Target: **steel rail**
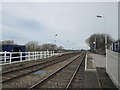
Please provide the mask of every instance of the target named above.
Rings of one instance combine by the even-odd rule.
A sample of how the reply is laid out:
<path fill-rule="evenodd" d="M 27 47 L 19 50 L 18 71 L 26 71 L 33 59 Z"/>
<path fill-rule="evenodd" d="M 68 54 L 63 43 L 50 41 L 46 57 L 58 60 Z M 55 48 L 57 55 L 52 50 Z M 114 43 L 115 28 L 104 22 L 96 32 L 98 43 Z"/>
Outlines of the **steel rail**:
<path fill-rule="evenodd" d="M 27 72 L 13 77 L 2 81 L 0 81 L 0 83 L 4 83 L 11 80 L 15 79 L 28 74 L 31 73 L 32 73 L 39 70 L 47 67 L 55 64 L 59 62 L 61 62 L 68 59 L 68 58 L 64 58 L 63 60 L 59 60 L 55 62 L 54 61 L 56 60 L 52 61 L 53 63 L 43 66 L 34 70 L 30 71 Z M 72 57 L 68 57 L 70 58 Z"/>
<path fill-rule="evenodd" d="M 85 55 L 84 55 L 76 69 L 71 78 L 68 84 L 67 85 L 65 90 L 68 90 L 72 82 L 78 71 L 81 66 L 82 63 L 84 59 Z"/>
<path fill-rule="evenodd" d="M 14 71 L 19 71 L 25 69 L 39 65 L 44 64 L 48 62 L 51 62 L 56 60 L 56 57 L 54 57 L 53 60 L 47 61 L 47 60 L 44 62 L 42 62 L 32 65 L 22 68 L 9 71 L 5 72 L 2 72 L 2 75 L 9 73 L 16 72 Z M 64 57 L 64 56 L 60 57 L 58 58 L 60 59 Z M 15 67 L 16 67 L 16 66 L 15 65 Z M 12 68 L 13 68 L 13 67 L 12 66 Z"/>
<path fill-rule="evenodd" d="M 78 58 L 83 54 L 81 54 L 74 59 L 60 68 L 49 75 L 38 82 L 33 85 L 26 90 L 31 90 L 38 86 L 40 84 L 44 83 L 46 81 L 58 72 L 62 70 L 62 69 L 66 67 Z"/>

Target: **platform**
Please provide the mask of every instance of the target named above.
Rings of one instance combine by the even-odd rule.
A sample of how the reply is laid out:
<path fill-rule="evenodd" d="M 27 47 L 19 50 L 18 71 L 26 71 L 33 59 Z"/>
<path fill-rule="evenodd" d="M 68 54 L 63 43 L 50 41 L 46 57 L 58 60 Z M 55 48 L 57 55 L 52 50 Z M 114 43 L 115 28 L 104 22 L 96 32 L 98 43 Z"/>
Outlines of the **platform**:
<path fill-rule="evenodd" d="M 85 66 L 86 64 L 85 69 L 85 75 L 84 84 L 84 88 L 97 88 L 101 89 L 106 88 L 110 88 L 111 90 L 111 88 L 115 90 L 117 90 L 116 86 L 115 86 L 110 78 L 106 72 L 105 65 L 106 67 L 106 60 L 105 56 L 96 54 L 88 53 L 87 53 L 86 57 L 87 56 L 85 60 L 86 63 Z"/>
<path fill-rule="evenodd" d="M 93 54 L 89 54 L 93 59 L 95 63 L 96 67 L 98 67 L 105 68 L 106 66 L 106 57 L 103 55 Z"/>

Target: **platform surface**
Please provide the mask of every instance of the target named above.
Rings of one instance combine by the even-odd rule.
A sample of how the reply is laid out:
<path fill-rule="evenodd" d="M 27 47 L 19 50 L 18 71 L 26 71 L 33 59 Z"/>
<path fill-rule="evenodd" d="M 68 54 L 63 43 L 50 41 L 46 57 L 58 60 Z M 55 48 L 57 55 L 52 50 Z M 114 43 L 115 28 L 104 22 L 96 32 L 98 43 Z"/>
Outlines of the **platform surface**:
<path fill-rule="evenodd" d="M 112 90 L 110 89 L 114 90 L 118 90 L 117 89 L 115 85 L 112 81 L 109 76 L 106 72 L 106 57 L 102 55 L 96 54 L 90 54 L 92 53 L 88 54 L 92 57 L 96 67 L 97 72 L 96 70 L 97 76 L 98 78 L 102 89 L 105 88 Z"/>
<path fill-rule="evenodd" d="M 86 66 L 85 73 L 84 77 L 85 75 L 84 80 L 84 88 L 96 88 L 100 90 L 101 90 L 101 87 L 97 73 L 96 67 L 95 67 L 92 56 L 88 54 L 87 55 L 87 59 L 85 60 L 86 64 L 85 63 Z"/>
<path fill-rule="evenodd" d="M 102 55 L 94 54 L 90 54 L 92 57 L 95 63 L 96 67 L 98 67 L 105 68 L 106 66 L 106 57 Z"/>

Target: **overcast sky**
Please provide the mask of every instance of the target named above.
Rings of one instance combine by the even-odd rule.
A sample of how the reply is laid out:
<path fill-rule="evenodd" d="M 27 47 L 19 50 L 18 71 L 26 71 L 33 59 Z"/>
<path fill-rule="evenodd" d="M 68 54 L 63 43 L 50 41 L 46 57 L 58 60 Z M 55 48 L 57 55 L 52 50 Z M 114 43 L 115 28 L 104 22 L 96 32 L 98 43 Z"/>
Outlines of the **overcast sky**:
<path fill-rule="evenodd" d="M 105 18 L 101 19 L 96 17 L 96 15 L 103 15 L 106 19 L 106 31 L 115 39 L 117 39 L 118 35 L 118 8 L 117 3 L 113 2 L 110 3 L 106 2 L 101 3 L 99 2 L 93 2 L 95 3 L 89 2 L 80 2 L 76 3 L 72 2 L 61 3 L 49 2 L 44 3 L 40 2 L 35 2 L 37 3 L 31 2 L 32 3 L 28 2 L 27 3 L 23 2 L 20 3 L 16 2 L 9 2 L 11 3 L 5 2 L 7 3 L 2 3 L 2 32 L 2 39 L 5 40 L 13 40 L 17 43 L 20 44 L 24 44 L 28 42 L 29 41 L 38 41 L 40 45 L 41 44 L 46 43 L 55 43 L 60 46 L 64 46 L 64 48 L 69 48 L 69 49 L 73 48 L 75 49 L 88 48 L 85 41 L 91 34 L 96 33 L 105 33 Z M 57 32 L 58 36 L 54 36 Z M 56 40 L 56 42 L 53 41 Z"/>

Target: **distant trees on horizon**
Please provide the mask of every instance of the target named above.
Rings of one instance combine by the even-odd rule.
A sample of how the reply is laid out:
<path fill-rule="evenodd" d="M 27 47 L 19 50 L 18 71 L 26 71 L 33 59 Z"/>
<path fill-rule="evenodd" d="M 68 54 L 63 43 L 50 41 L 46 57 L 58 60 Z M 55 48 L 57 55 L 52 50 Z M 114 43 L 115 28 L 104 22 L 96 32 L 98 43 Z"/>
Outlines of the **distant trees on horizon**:
<path fill-rule="evenodd" d="M 58 46 L 54 44 L 50 43 L 39 45 L 40 44 L 36 41 L 31 41 L 27 42 L 26 44 L 24 44 L 26 47 L 26 51 L 35 51 L 48 50 L 62 50 L 65 48 L 62 46 Z M 1 41 L 0 44 L 1 45 L 19 45 L 12 40 L 3 40 L 5 41 Z"/>

